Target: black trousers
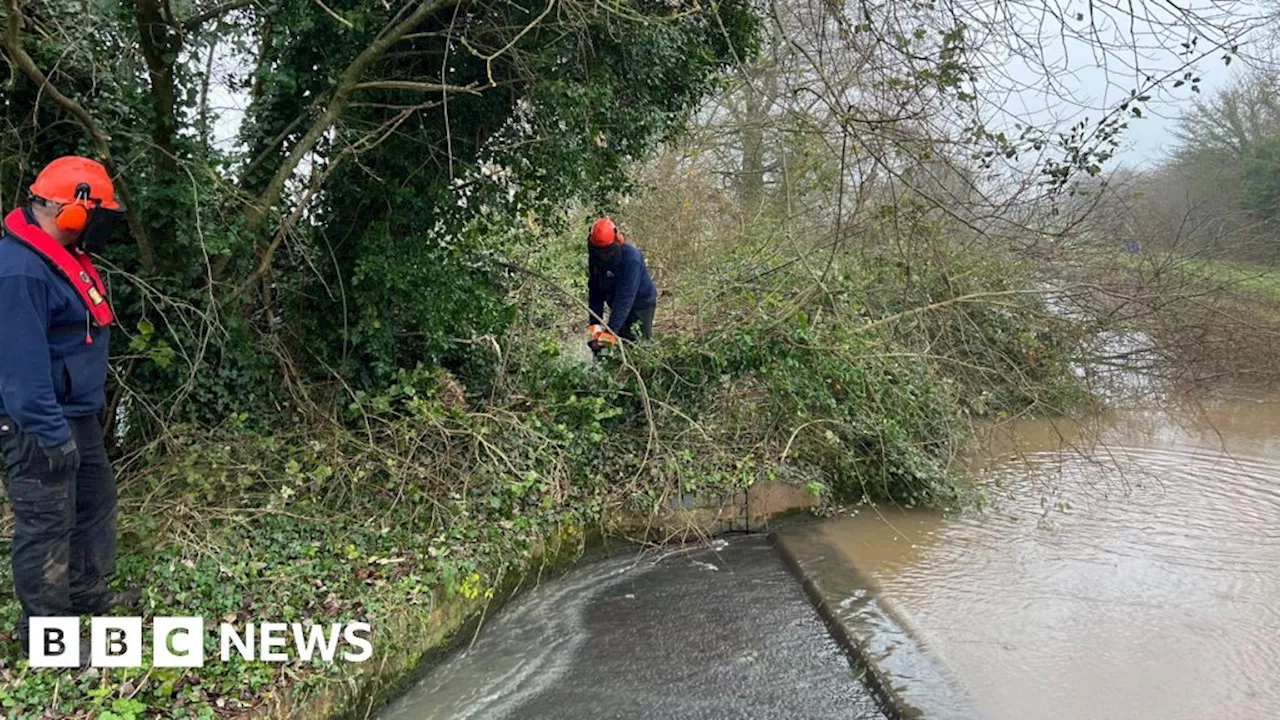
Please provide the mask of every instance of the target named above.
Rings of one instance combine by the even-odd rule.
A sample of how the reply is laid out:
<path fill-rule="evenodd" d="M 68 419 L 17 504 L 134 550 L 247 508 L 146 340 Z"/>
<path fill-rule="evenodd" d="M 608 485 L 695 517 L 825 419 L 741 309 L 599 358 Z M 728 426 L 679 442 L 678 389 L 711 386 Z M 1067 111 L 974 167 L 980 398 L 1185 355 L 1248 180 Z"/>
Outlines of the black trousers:
<path fill-rule="evenodd" d="M 640 336 L 647 340 L 652 339 L 652 327 L 656 304 L 641 308 L 633 308 L 619 333 L 622 338 L 631 341 L 637 340 L 636 331 L 639 328 Z"/>
<path fill-rule="evenodd" d="M 68 418 L 73 436 L 82 453 L 78 470 L 57 473 L 49 471 L 48 461 L 33 435 L 17 430 L 10 418 L 0 417 L 0 446 L 7 474 L 7 487 L 15 521 L 11 555 L 16 594 L 23 609 L 18 632 L 25 642 L 30 617 L 93 614 L 106 609 L 108 593 L 106 579 L 115 570 L 117 489 L 115 476 L 106 455 L 101 426 L 97 417 Z"/>

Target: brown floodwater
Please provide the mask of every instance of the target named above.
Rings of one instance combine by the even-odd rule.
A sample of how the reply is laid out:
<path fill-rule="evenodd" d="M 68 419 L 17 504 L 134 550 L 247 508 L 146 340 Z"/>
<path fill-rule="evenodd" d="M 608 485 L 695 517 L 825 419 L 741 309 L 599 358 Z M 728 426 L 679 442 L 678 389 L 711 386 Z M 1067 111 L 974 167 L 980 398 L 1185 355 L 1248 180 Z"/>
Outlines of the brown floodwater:
<path fill-rule="evenodd" d="M 1280 719 L 1280 402 L 1236 401 L 1187 415 L 1155 411 L 1127 411 L 1087 430 L 1063 424 L 1026 423 L 990 437 L 992 452 L 978 473 L 991 501 L 985 510 L 957 514 L 868 508 L 822 525 L 822 535 L 871 578 L 921 639 L 961 681 L 985 716 L 994 720 L 1149 719 L 1153 720 Z"/>

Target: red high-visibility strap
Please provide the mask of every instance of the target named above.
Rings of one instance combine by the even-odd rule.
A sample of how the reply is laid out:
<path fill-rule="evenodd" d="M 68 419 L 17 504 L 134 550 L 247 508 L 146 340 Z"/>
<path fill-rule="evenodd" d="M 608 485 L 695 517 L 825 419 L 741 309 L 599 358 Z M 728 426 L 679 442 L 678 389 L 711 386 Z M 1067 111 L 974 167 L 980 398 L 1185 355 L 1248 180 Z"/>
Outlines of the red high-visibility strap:
<path fill-rule="evenodd" d="M 63 276 L 77 292 L 97 327 L 105 327 L 113 321 L 114 317 L 105 292 L 105 287 L 88 254 L 79 248 L 68 249 L 51 237 L 37 225 L 29 221 L 25 212 L 20 208 L 12 211 L 4 220 L 4 224 L 9 233 L 32 248 Z"/>

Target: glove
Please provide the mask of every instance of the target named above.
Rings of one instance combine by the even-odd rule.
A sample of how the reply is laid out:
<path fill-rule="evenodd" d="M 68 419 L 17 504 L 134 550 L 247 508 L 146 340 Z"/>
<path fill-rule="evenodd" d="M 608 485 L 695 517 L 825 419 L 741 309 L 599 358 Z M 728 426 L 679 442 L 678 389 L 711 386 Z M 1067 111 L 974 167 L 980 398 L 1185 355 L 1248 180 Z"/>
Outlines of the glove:
<path fill-rule="evenodd" d="M 55 473 L 74 472 L 80 464 L 80 451 L 73 437 L 59 446 L 51 448 L 41 447 L 48 461 L 50 472 Z"/>

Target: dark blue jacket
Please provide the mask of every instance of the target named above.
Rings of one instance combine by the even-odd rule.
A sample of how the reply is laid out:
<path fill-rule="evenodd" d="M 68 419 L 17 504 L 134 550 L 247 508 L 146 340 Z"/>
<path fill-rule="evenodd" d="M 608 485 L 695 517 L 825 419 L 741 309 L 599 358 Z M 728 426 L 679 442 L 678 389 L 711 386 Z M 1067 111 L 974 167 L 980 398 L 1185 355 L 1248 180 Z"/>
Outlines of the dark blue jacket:
<path fill-rule="evenodd" d="M 76 291 L 46 260 L 23 242 L 5 233 L 0 238 L 0 413 L 12 418 L 19 429 L 34 434 L 41 446 L 56 447 L 71 438 L 66 418 L 98 415 L 105 406 L 105 383 L 108 370 L 109 328 L 89 328 L 89 313 Z M 86 343 L 86 332 L 91 332 L 93 344 Z"/>
<path fill-rule="evenodd" d="M 620 333 L 632 310 L 646 308 L 656 304 L 658 295 L 656 287 L 651 278 L 640 250 L 632 245 L 623 243 L 618 261 L 609 267 L 592 259 L 589 264 L 589 304 L 592 315 L 589 323 L 597 323 L 596 317 L 604 317 L 604 305 L 608 303 L 610 310 L 608 325 L 615 334 Z"/>

